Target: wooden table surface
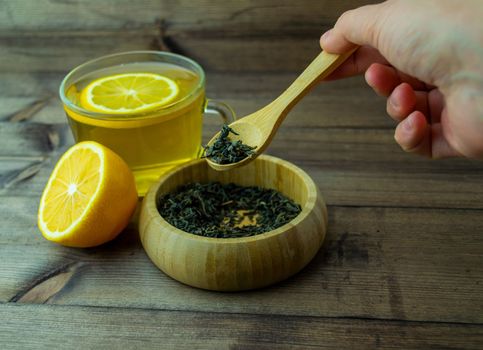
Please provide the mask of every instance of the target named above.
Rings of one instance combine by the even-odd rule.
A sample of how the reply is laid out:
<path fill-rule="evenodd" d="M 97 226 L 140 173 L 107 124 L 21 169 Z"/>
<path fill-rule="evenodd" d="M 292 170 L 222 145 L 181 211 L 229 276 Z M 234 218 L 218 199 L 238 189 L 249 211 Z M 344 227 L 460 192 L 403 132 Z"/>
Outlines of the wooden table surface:
<path fill-rule="evenodd" d="M 483 349 L 483 163 L 469 160 L 427 160 L 402 152 L 393 139 L 394 123 L 385 114 L 385 102 L 371 91 L 360 78 L 320 84 L 290 113 L 268 151 L 301 167 L 315 180 L 328 204 L 329 228 L 325 243 L 313 261 L 297 275 L 272 287 L 241 293 L 216 293 L 188 287 L 168 278 L 150 262 L 140 243 L 134 221 L 115 241 L 93 249 L 72 249 L 44 241 L 35 223 L 40 194 L 57 159 L 73 142 L 56 92 L 66 71 L 91 58 L 109 53 L 138 49 L 164 49 L 188 55 L 199 61 L 207 71 L 208 96 L 230 103 L 240 116 L 258 109 L 278 95 L 319 51 L 318 37 L 344 10 L 372 1 L 261 1 L 170 0 L 114 1 L 0 0 L 0 292 L 0 349 L 51 348 L 233 348 L 302 349 L 314 347 L 341 349 Z M 215 131 L 216 121 L 207 121 L 205 137 Z"/>

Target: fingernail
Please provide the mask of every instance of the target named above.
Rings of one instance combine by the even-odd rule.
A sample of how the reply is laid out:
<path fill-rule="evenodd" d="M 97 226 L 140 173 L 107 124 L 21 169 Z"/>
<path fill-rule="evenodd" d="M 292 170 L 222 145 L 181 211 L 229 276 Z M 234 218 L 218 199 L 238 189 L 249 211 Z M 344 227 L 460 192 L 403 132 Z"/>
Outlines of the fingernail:
<path fill-rule="evenodd" d="M 330 30 L 326 31 L 322 36 L 321 38 L 323 41 L 327 40 L 330 35 L 330 34 L 332 30 L 331 28 Z"/>
<path fill-rule="evenodd" d="M 398 109 L 399 107 L 399 103 L 395 98 L 391 96 L 389 100 L 390 103 L 393 108 L 394 109 Z"/>
<path fill-rule="evenodd" d="M 409 116 L 409 117 L 402 121 L 402 129 L 406 132 L 411 132 L 413 128 L 413 122 L 411 116 Z"/>

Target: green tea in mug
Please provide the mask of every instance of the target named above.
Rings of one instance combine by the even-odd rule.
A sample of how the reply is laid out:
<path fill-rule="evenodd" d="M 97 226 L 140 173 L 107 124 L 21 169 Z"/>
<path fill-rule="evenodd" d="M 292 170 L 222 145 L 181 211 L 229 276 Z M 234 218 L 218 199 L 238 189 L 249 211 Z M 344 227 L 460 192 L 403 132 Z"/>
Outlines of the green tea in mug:
<path fill-rule="evenodd" d="M 202 115 L 205 102 L 203 71 L 195 62 L 181 56 L 163 53 L 163 59 L 136 60 L 134 56 L 125 61 L 113 55 L 110 62 L 91 61 L 73 71 L 65 78 L 61 88 L 61 95 L 70 126 L 76 141 L 92 140 L 100 143 L 115 151 L 127 162 L 135 176 L 138 193 L 142 196 L 151 184 L 163 173 L 174 166 L 198 157 L 200 152 L 202 129 Z"/>

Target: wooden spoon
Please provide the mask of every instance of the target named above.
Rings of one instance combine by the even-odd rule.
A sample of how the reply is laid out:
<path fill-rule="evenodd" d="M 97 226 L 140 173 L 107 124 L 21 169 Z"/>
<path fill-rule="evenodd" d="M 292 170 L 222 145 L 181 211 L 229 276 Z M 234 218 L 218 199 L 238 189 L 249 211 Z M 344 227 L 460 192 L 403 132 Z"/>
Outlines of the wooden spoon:
<path fill-rule="evenodd" d="M 235 140 L 239 139 L 245 144 L 251 146 L 256 146 L 254 154 L 236 163 L 224 164 L 218 164 L 207 158 L 208 163 L 211 168 L 220 171 L 228 170 L 245 164 L 251 161 L 263 152 L 270 143 L 282 122 L 288 113 L 302 97 L 306 95 L 315 84 L 326 77 L 350 56 L 357 48 L 352 49 L 354 50 L 341 55 L 332 54 L 322 51 L 286 90 L 275 100 L 261 109 L 249 115 L 239 119 L 229 125 L 235 131 L 240 135 L 230 138 Z M 217 133 L 208 143 L 209 146 L 215 141 L 219 133 Z"/>

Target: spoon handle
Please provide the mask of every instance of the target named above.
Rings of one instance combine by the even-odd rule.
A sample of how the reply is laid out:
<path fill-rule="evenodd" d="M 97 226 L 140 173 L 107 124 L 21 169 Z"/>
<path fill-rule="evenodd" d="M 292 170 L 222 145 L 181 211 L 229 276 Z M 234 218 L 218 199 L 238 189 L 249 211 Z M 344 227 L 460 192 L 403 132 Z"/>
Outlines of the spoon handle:
<path fill-rule="evenodd" d="M 350 57 L 357 48 L 357 47 L 348 52 L 340 55 L 332 54 L 322 51 L 296 79 L 277 99 L 272 102 L 272 108 L 275 107 L 279 109 L 280 114 L 287 114 L 298 101 L 309 92 L 312 87 L 321 80 L 328 76 L 332 72 L 349 57 Z"/>

